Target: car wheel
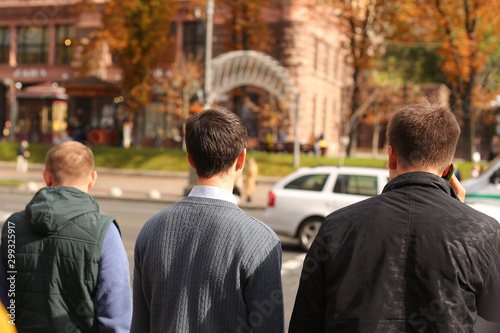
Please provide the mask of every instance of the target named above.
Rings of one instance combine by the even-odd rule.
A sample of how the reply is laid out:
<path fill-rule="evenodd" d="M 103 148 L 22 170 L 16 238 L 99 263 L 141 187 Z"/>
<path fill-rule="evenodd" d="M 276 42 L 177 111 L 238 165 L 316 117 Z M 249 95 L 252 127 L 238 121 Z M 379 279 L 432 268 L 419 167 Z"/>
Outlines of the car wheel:
<path fill-rule="evenodd" d="M 305 220 L 301 225 L 298 232 L 299 244 L 306 252 L 309 249 L 317 234 L 322 224 L 323 219 L 318 217 L 314 217 Z"/>

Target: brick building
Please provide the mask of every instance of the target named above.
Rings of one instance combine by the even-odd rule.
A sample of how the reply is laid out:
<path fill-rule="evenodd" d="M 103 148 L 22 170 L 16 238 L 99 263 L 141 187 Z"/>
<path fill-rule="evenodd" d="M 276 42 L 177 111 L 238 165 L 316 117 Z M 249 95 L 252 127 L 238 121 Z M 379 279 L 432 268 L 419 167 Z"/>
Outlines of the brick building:
<path fill-rule="evenodd" d="M 80 45 L 87 43 L 101 23 L 100 11 L 105 1 L 99 1 L 92 12 L 75 12 L 71 7 L 77 0 L 9 0 L 0 2 L 0 79 L 4 82 L 0 87 L 0 125 L 3 135 L 35 141 L 50 142 L 58 132 L 79 126 L 93 132 L 98 143 L 119 144 L 120 127 L 126 120 L 121 104 L 119 87 L 122 79 L 122 72 L 113 62 L 113 58 L 105 44 L 98 51 L 92 70 L 93 78 L 83 78 L 79 76 Z M 261 11 L 274 41 L 267 52 L 281 62 L 300 91 L 300 142 L 306 144 L 322 134 L 329 145 L 328 152 L 335 155 L 338 151 L 340 116 L 343 109 L 342 92 L 349 83 L 340 36 L 335 27 L 335 15 L 326 8 L 311 8 L 305 0 L 279 5 L 272 4 Z M 143 142 L 151 144 L 160 133 L 165 140 L 178 140 L 183 118 L 175 109 L 161 83 L 162 78 L 166 80 L 173 74 L 166 63 L 152 73 L 157 80 L 155 97 L 150 105 L 142 110 L 135 125 Z M 176 48 L 174 54 L 179 59 L 191 54 L 203 65 L 202 59 L 205 46 L 204 8 L 183 7 L 172 20 L 171 35 Z M 226 43 L 231 34 L 223 28 L 222 15 L 215 14 L 214 57 L 227 51 Z M 289 109 L 277 131 L 271 132 L 275 141 L 279 130 L 281 140 L 293 141 L 295 120 Z M 192 79 L 188 98 L 183 100 L 183 110 L 194 107 L 203 83 L 201 78 Z M 269 100 L 263 91 L 249 87 L 248 94 L 256 104 Z M 227 96 L 219 96 L 218 102 L 232 106 L 237 104 L 232 93 Z M 15 123 L 15 129 L 8 126 Z"/>
<path fill-rule="evenodd" d="M 91 128 L 98 132 L 102 126 L 97 125 L 106 114 L 106 110 L 114 107 L 113 99 L 119 95 L 118 85 L 115 89 L 104 91 L 94 84 L 85 88 L 90 89 L 97 88 L 100 92 L 82 102 L 68 95 L 64 86 L 78 78 L 78 46 L 87 41 L 91 34 L 100 24 L 99 1 L 97 1 L 96 11 L 79 13 L 73 10 L 72 5 L 77 2 L 73 0 L 9 0 L 0 2 L 0 78 L 3 83 L 0 87 L 0 112 L 1 134 L 18 140 L 25 139 L 37 142 L 52 142 L 55 137 L 69 128 L 68 121 L 82 113 L 87 125 L 95 125 Z M 102 57 L 94 70 L 102 80 L 110 80 L 119 83 L 121 71 L 111 63 L 109 54 L 102 51 Z M 118 128 L 116 123 L 108 129 L 117 132 Z M 85 111 L 81 111 L 89 101 L 90 105 Z"/>

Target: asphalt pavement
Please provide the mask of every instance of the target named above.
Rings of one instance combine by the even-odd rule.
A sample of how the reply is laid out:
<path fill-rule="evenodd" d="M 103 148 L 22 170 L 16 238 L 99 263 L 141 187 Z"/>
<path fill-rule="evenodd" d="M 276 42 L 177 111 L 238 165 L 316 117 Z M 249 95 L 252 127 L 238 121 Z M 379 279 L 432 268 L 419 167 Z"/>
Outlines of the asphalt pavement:
<path fill-rule="evenodd" d="M 176 202 L 184 197 L 184 192 L 189 185 L 189 172 L 174 172 L 146 171 L 115 169 L 97 168 L 98 178 L 94 187 L 89 193 L 97 199 L 108 198 L 138 202 L 142 201 L 171 203 Z M 43 164 L 30 164 L 27 173 L 17 173 L 15 162 L 0 162 L 0 181 L 15 180 L 23 183 L 17 186 L 0 186 L 0 194 L 17 193 L 33 193 L 45 185 L 42 176 Z M 300 271 L 305 254 L 296 255 L 292 254 L 283 264 L 282 275 L 285 298 L 285 321 L 288 328 L 293 303 L 297 289 Z M 259 176 L 253 200 L 248 204 L 243 196 L 239 206 L 243 208 L 263 209 L 267 204 L 268 193 L 271 185 L 279 179 Z M 500 326 L 490 323 L 479 318 L 475 333 L 500 333 Z M 6 212 L 3 218 L 0 211 L 0 222 L 5 219 L 13 212 Z M 130 254 L 132 254 L 132 248 L 129 248 Z M 141 221 L 146 220 L 142 217 Z"/>
<path fill-rule="evenodd" d="M 189 172 L 171 172 L 147 170 L 114 169 L 106 168 L 96 168 L 97 174 L 97 180 L 94 186 L 89 192 L 94 198 L 111 198 L 124 200 L 145 201 L 156 201 L 170 203 L 177 202 L 185 196 L 185 192 L 191 188 Z M 20 185 L 11 185 L 7 186 L 0 184 L 0 193 L 10 193 L 29 192 L 34 193 L 45 185 L 42 175 L 43 164 L 30 164 L 26 173 L 16 172 L 16 162 L 0 162 L 0 181 L 19 181 Z M 258 177 L 254 194 L 251 201 L 247 201 L 244 193 L 239 200 L 239 207 L 244 208 L 264 209 L 267 204 L 268 193 L 272 185 L 279 178 L 271 177 Z"/>

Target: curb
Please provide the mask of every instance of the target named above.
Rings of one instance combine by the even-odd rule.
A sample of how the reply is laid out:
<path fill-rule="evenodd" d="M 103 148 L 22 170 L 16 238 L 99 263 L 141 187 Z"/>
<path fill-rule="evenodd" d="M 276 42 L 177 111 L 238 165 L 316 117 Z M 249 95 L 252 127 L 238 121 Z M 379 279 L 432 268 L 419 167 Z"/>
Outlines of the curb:
<path fill-rule="evenodd" d="M 97 167 L 96 170 L 98 174 L 111 174 L 109 175 L 118 174 L 124 176 L 140 176 L 166 178 L 170 178 L 189 179 L 189 171 L 172 171 L 150 170 L 125 169 L 115 168 Z M 278 181 L 281 177 L 265 176 L 257 176 L 257 183 L 268 184 L 273 184 Z M 0 169 L 5 168 L 15 169 L 16 165 L 16 162 L 0 161 Z M 36 170 L 43 171 L 44 165 L 40 163 L 29 163 L 29 170 Z"/>
<path fill-rule="evenodd" d="M 155 203 L 173 204 L 181 200 L 184 196 L 179 196 L 175 198 L 162 198 L 156 199 L 148 198 L 146 192 L 144 197 L 120 196 L 115 196 L 99 194 L 90 194 L 93 198 L 97 200 L 101 199 L 106 200 L 116 200 L 130 202 Z M 0 186 L 0 194 L 19 195 L 29 195 L 33 196 L 37 191 L 33 191 L 28 189 L 19 188 L 14 186 Z M 260 205 L 248 205 L 244 203 L 237 204 L 242 209 L 248 209 L 263 210 L 267 207 Z"/>

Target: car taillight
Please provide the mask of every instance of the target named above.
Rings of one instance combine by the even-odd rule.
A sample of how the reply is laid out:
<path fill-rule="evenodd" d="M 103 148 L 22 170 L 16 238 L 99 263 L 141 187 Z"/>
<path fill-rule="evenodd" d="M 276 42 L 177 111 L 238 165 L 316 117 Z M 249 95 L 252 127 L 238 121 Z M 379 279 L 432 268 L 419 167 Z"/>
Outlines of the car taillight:
<path fill-rule="evenodd" d="M 274 207 L 275 205 L 275 197 L 276 197 L 274 193 L 273 192 L 269 192 L 269 199 L 268 206 L 270 207 Z"/>

